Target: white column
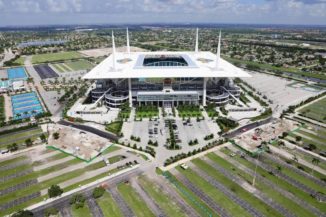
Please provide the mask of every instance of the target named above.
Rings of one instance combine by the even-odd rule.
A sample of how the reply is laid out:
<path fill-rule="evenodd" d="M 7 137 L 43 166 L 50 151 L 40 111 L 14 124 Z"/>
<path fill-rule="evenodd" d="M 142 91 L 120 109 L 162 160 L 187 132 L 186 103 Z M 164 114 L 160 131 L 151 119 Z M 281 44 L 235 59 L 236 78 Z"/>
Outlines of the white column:
<path fill-rule="evenodd" d="M 203 90 L 203 106 L 206 106 L 206 89 L 207 79 L 208 78 L 204 77 Z"/>
<path fill-rule="evenodd" d="M 128 78 L 129 93 L 129 106 L 132 107 L 132 93 L 131 82 L 131 78 Z"/>

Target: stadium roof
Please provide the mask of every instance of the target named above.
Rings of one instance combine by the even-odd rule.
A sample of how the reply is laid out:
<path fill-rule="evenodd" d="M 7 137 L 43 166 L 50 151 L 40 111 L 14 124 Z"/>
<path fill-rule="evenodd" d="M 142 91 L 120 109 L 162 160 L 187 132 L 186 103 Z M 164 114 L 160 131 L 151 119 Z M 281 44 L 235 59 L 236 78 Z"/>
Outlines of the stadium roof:
<path fill-rule="evenodd" d="M 127 78 L 144 78 L 167 77 L 241 77 L 250 77 L 250 75 L 244 71 L 221 58 L 219 60 L 219 64 L 216 63 L 217 59 L 216 54 L 209 52 L 169 52 L 162 51 L 158 52 L 130 52 L 112 54 L 95 67 L 82 78 L 85 79 L 104 79 Z M 168 57 L 181 57 L 187 62 L 186 66 L 174 65 L 168 64 L 164 66 L 147 66 L 142 63 L 147 56 L 151 57 L 156 56 L 157 58 L 168 59 Z"/>

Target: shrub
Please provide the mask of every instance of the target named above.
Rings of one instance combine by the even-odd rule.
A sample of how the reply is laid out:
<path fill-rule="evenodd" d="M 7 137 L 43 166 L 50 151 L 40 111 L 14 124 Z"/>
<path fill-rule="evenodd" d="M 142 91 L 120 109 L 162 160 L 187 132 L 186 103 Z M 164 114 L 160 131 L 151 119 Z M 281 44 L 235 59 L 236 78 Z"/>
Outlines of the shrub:
<path fill-rule="evenodd" d="M 102 197 L 105 191 L 105 189 L 104 188 L 100 186 L 101 187 L 97 187 L 94 189 L 92 194 L 94 198 L 98 198 Z"/>
<path fill-rule="evenodd" d="M 84 207 L 85 199 L 83 195 L 81 194 L 77 194 L 73 195 L 73 196 L 70 201 L 70 204 L 75 206 L 76 209 L 82 208 Z"/>

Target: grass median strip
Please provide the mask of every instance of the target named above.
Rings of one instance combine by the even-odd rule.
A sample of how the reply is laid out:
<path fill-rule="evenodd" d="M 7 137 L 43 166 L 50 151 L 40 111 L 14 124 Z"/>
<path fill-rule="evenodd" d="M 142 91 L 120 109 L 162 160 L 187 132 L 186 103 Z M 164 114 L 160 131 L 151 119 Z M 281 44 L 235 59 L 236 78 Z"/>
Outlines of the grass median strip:
<path fill-rule="evenodd" d="M 289 192 L 306 202 L 317 208 L 322 212 L 326 212 L 326 206 L 319 202 L 310 195 L 302 191 L 302 190 L 279 178 L 265 170 L 257 166 L 257 174 L 258 174 L 272 182 L 284 190 Z M 277 201 L 282 204 L 294 213 L 298 213 L 298 217 L 302 215 L 302 213 L 306 213 L 306 216 L 314 216 L 303 207 L 299 206 L 291 200 L 285 198 L 282 194 L 275 191 L 268 186 L 261 184 L 262 187 L 258 188 L 265 193 L 269 196 Z M 245 159 L 238 156 L 232 158 L 253 171 L 255 170 L 255 165 Z M 252 181 L 252 177 L 248 174 L 238 170 L 236 171 L 246 178 L 249 183 L 253 182 Z M 223 153 L 230 154 L 230 150 L 222 149 Z M 257 189 L 260 185 L 256 185 Z"/>
<path fill-rule="evenodd" d="M 201 215 L 202 216 L 218 216 L 216 215 L 215 215 L 213 210 L 197 196 L 191 191 L 187 188 L 186 188 L 184 184 L 182 183 L 177 179 L 169 172 L 164 172 L 164 176 L 176 187 L 177 191 L 182 198 L 191 206 L 197 211 L 197 213 Z"/>
<path fill-rule="evenodd" d="M 131 207 L 137 217 L 148 217 L 152 216 L 153 217 L 155 216 L 151 211 L 146 204 L 135 191 L 130 185 L 129 183 L 121 183 L 118 185 L 118 189 L 121 195 L 129 206 Z"/>
<path fill-rule="evenodd" d="M 183 174 L 187 179 L 195 185 L 218 204 L 226 210 L 231 216 L 235 216 L 248 217 L 250 216 L 250 214 L 240 206 L 227 197 L 228 196 L 218 190 L 214 187 L 208 182 L 204 179 L 199 176 L 189 168 L 186 170 L 184 170 L 179 167 L 176 169 Z"/>
<path fill-rule="evenodd" d="M 85 202 L 85 203 L 83 207 L 77 209 L 74 205 L 72 206 L 71 207 L 72 215 L 75 217 L 92 217 L 91 213 L 90 212 L 89 208 L 86 201 Z"/>
<path fill-rule="evenodd" d="M 174 201 L 172 201 L 170 197 L 159 189 L 159 188 L 155 183 L 151 182 L 146 178 L 145 177 L 140 177 L 142 178 L 139 178 L 141 186 L 142 185 L 149 196 L 154 199 L 161 209 L 163 209 L 167 216 L 176 216 L 181 217 L 185 216 L 183 212 L 177 205 Z"/>
<path fill-rule="evenodd" d="M 282 216 L 281 214 L 277 212 L 262 201 L 257 198 L 251 193 L 250 193 L 234 182 L 233 182 L 226 177 L 219 173 L 216 173 L 214 168 L 202 160 L 198 159 L 194 160 L 192 162 L 202 170 L 211 176 L 217 181 L 232 191 L 240 198 L 246 201 L 254 207 L 264 215 L 267 216 Z M 227 167 L 229 166 L 225 164 L 221 164 L 224 162 L 220 162 L 219 165 L 223 167 Z"/>
<path fill-rule="evenodd" d="M 97 199 L 97 202 L 103 213 L 104 217 L 119 217 L 123 216 L 123 215 L 117 204 L 113 199 L 111 195 L 107 192 L 104 192 L 103 196 L 101 198 Z"/>

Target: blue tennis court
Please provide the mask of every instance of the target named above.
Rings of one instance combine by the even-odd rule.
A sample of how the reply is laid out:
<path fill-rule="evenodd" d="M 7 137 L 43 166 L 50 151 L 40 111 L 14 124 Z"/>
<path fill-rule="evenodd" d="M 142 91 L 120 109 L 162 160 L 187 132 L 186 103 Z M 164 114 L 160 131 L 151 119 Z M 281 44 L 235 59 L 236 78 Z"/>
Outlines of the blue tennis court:
<path fill-rule="evenodd" d="M 22 79 L 26 80 L 27 79 L 27 75 L 24 68 L 22 67 L 16 67 L 18 68 L 13 68 L 7 69 L 8 79 L 11 80 Z"/>
<path fill-rule="evenodd" d="M 34 116 L 38 114 L 43 113 L 43 109 L 38 98 L 36 93 L 34 92 L 30 92 L 28 93 L 20 94 L 11 96 L 12 107 L 13 113 L 13 117 L 15 120 L 27 118 Z"/>

